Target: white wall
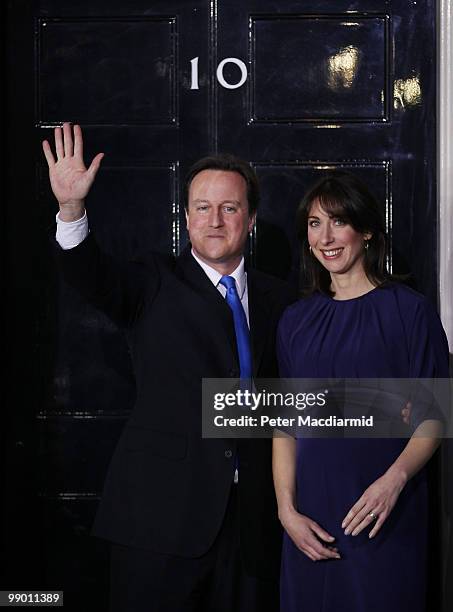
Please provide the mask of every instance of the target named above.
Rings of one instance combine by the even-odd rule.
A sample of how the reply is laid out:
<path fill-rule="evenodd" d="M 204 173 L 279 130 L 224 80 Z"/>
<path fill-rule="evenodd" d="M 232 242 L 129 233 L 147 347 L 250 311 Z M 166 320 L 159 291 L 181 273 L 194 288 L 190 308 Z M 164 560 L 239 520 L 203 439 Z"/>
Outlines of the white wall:
<path fill-rule="evenodd" d="M 440 295 L 440 315 L 449 340 L 450 352 L 453 353 L 453 10 L 451 0 L 439 0 L 438 31 L 438 57 L 439 63 L 438 94 L 438 187 L 439 209 L 439 227 L 438 240 Z"/>

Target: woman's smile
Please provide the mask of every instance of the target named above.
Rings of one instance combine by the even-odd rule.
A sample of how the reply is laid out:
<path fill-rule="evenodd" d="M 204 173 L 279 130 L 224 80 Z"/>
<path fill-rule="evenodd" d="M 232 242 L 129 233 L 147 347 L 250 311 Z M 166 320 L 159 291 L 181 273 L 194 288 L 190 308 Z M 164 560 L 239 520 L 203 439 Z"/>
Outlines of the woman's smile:
<path fill-rule="evenodd" d="M 329 260 L 338 258 L 342 254 L 343 250 L 343 247 L 335 249 L 323 250 L 321 248 L 321 252 L 324 258 Z"/>

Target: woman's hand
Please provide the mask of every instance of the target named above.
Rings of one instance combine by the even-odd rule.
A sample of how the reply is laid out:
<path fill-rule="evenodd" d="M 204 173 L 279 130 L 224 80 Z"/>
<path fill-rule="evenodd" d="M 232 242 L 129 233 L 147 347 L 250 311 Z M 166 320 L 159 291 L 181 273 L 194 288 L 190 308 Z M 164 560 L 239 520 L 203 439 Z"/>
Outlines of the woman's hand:
<path fill-rule="evenodd" d="M 299 550 L 309 557 L 313 561 L 328 559 L 339 559 L 341 558 L 336 547 L 331 546 L 335 538 L 328 533 L 323 529 L 314 521 L 308 517 L 293 510 L 281 519 L 283 527 Z"/>
<path fill-rule="evenodd" d="M 392 510 L 407 480 L 403 473 L 390 468 L 387 472 L 368 487 L 360 498 L 352 507 L 342 522 L 342 526 L 345 530 L 345 535 L 357 535 L 365 528 L 375 521 L 377 521 L 369 534 L 369 538 L 374 537 L 378 532 Z"/>
<path fill-rule="evenodd" d="M 83 158 L 83 143 L 81 127 L 74 124 L 74 139 L 70 123 L 64 123 L 62 128 L 58 127 L 54 129 L 56 158 L 55 159 L 48 141 L 43 141 L 43 149 L 49 168 L 49 174 L 52 190 L 59 203 L 61 213 L 63 213 L 64 219 L 70 221 L 83 215 L 84 200 L 90 189 L 100 165 L 103 156 L 103 152 L 96 155 L 87 170 Z"/>

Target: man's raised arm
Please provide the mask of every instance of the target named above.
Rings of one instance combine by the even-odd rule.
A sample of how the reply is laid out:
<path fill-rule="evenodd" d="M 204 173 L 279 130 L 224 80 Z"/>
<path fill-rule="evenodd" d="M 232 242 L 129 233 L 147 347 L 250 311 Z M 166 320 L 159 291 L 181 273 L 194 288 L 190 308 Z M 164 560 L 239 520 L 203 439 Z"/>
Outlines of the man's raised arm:
<path fill-rule="evenodd" d="M 89 239 L 85 240 L 88 234 L 88 223 L 85 211 L 85 200 L 94 181 L 104 154 L 98 152 L 87 169 L 83 160 L 83 146 L 82 131 L 79 125 L 64 123 L 62 128 L 55 128 L 55 158 L 48 140 L 43 141 L 43 149 L 49 168 L 49 174 L 52 190 L 59 204 L 56 239 L 61 248 L 55 253 L 65 278 L 85 299 L 104 312 L 119 325 L 128 326 L 135 321 L 142 309 L 145 297 L 144 271 L 141 265 L 117 261 L 99 249 L 92 235 Z M 147 297 L 153 296 L 158 286 L 158 276 L 148 269 Z"/>
<path fill-rule="evenodd" d="M 52 190 L 58 202 L 60 210 L 59 217 L 62 222 L 72 222 L 82 218 L 85 211 L 84 201 L 94 181 L 104 154 L 100 152 L 96 155 L 87 170 L 83 158 L 83 141 L 81 127 L 75 124 L 72 130 L 70 123 L 64 123 L 62 128 L 58 127 L 54 129 L 56 160 L 53 154 L 50 144 L 46 139 L 42 144 L 43 149 L 49 168 L 49 174 Z"/>

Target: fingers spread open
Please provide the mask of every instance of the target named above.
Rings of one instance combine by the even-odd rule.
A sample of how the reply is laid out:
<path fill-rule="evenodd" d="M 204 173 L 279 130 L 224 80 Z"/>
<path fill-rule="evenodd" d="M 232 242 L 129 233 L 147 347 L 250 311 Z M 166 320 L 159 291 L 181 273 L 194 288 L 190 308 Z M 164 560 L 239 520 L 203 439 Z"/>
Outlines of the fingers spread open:
<path fill-rule="evenodd" d="M 64 151 L 62 135 L 62 131 L 60 127 L 56 127 L 54 131 L 55 143 L 57 159 L 62 159 L 64 156 Z"/>
<path fill-rule="evenodd" d="M 104 153 L 98 153 L 93 159 L 88 169 L 88 173 L 94 178 L 94 177 L 99 169 L 103 156 L 104 158 Z"/>
<path fill-rule="evenodd" d="M 46 140 L 42 142 L 43 151 L 48 164 L 49 168 L 53 167 L 55 164 L 55 160 L 49 144 L 47 140 Z"/>
<path fill-rule="evenodd" d="M 74 151 L 73 149 L 72 126 L 68 123 L 66 121 L 63 125 L 64 148 L 64 156 L 73 156 Z"/>
<path fill-rule="evenodd" d="M 74 125 L 74 155 L 77 157 L 81 158 L 83 161 L 83 144 L 82 131 L 79 125 L 75 124 L 77 125 Z"/>

